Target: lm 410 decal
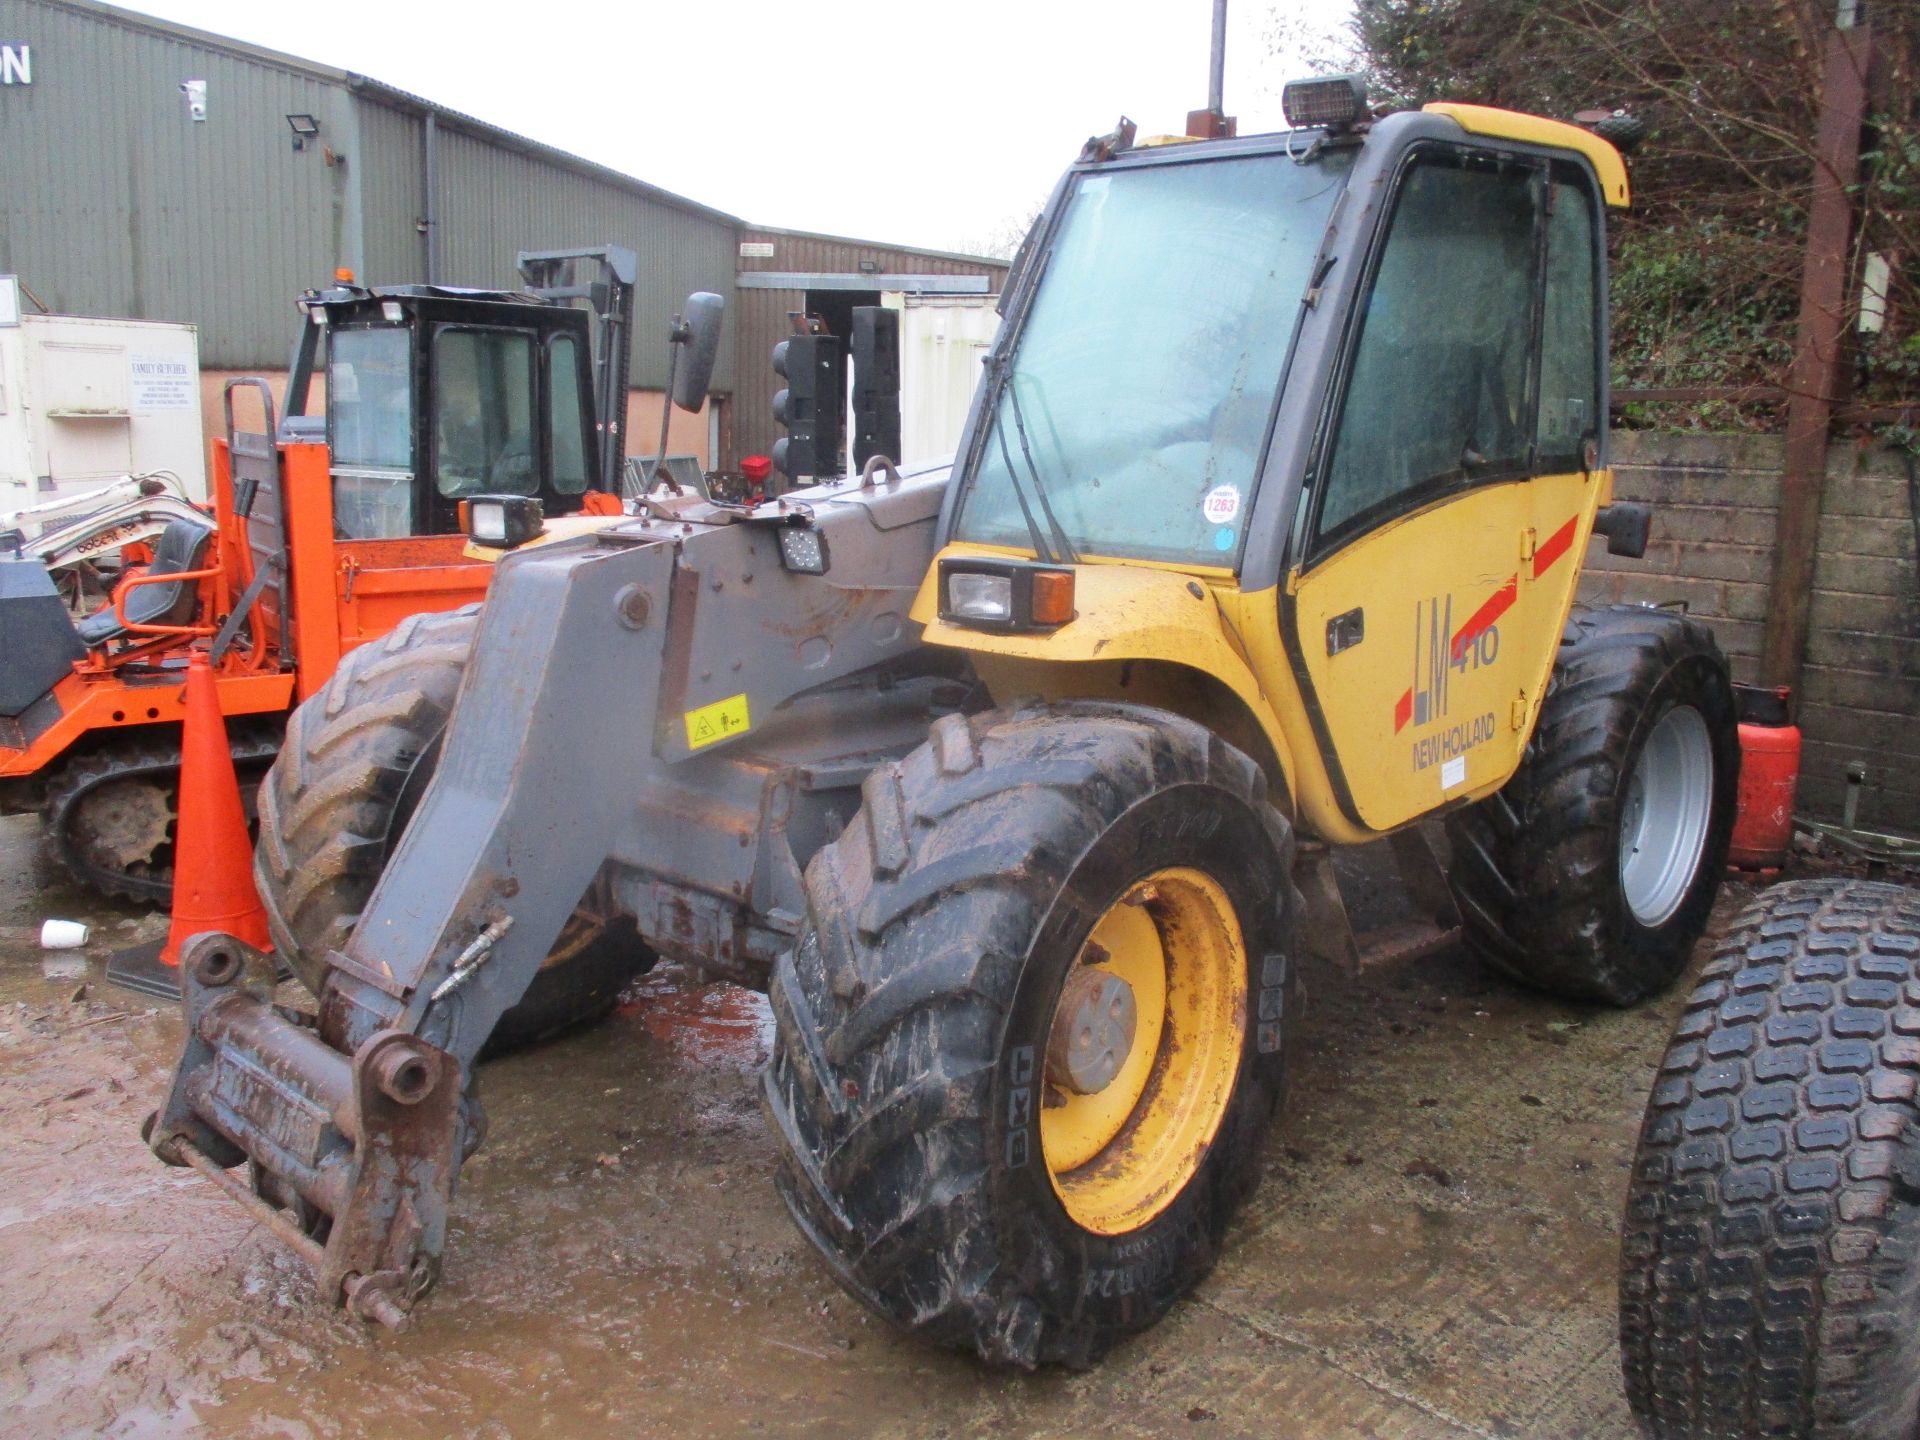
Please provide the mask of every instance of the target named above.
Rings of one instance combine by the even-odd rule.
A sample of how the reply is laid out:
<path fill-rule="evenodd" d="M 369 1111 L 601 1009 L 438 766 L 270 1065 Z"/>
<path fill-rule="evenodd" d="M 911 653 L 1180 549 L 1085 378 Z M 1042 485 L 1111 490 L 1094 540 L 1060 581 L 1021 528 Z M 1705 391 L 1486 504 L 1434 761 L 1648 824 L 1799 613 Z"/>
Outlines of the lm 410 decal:
<path fill-rule="evenodd" d="M 1394 734 L 1399 735 L 1411 725 L 1416 731 L 1449 719 L 1451 681 L 1496 662 L 1500 649 L 1499 621 L 1518 599 L 1520 575 L 1516 570 L 1455 628 L 1453 596 L 1448 595 L 1417 601 L 1413 623 L 1412 682 L 1394 704 Z M 1497 717 L 1489 712 L 1462 719 L 1435 732 L 1411 739 L 1411 766 L 1418 772 L 1439 764 L 1443 789 L 1464 782 L 1466 751 L 1494 737 Z M 1570 550 L 1577 530 L 1577 515 L 1570 518 L 1535 550 L 1531 563 L 1533 576 L 1538 579 Z"/>

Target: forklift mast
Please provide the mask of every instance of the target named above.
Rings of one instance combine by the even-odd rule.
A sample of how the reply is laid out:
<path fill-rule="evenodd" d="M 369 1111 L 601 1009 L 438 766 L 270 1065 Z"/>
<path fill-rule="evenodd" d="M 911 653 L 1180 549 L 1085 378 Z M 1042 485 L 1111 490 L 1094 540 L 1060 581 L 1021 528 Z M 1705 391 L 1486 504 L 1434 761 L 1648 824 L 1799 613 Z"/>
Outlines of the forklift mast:
<path fill-rule="evenodd" d="M 516 263 L 530 294 L 557 304 L 585 298 L 594 313 L 597 331 L 594 344 L 594 410 L 600 461 L 599 472 L 601 488 L 618 493 L 625 451 L 624 419 L 630 367 L 633 290 L 637 273 L 637 255 L 629 247 L 607 246 L 521 252 Z M 584 262 L 598 263 L 596 277 L 583 280 L 579 274 Z"/>

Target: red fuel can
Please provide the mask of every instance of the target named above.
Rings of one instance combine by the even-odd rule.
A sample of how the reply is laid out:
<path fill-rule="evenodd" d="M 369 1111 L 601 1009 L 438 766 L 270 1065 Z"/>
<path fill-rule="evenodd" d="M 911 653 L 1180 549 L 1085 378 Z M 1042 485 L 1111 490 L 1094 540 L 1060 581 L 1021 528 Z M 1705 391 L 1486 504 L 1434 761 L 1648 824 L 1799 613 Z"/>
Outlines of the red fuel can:
<path fill-rule="evenodd" d="M 1788 689 L 1735 685 L 1742 762 L 1736 818 L 1728 857 L 1729 866 L 1741 869 L 1776 870 L 1783 866 L 1792 841 L 1792 817 L 1801 756 L 1801 733 L 1789 718 Z"/>

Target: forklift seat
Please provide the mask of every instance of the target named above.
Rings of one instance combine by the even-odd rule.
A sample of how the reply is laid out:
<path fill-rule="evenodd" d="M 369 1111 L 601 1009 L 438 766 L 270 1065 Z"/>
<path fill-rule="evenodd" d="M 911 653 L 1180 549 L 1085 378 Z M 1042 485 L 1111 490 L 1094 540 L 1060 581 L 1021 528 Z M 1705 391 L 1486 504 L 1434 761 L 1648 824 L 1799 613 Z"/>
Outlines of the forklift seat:
<path fill-rule="evenodd" d="M 194 582 L 177 582 L 139 585 L 129 593 L 123 607 L 128 621 L 134 624 L 181 625 L 191 616 L 196 587 Z M 170 520 L 155 546 L 154 561 L 146 573 L 154 577 L 200 570 L 213 529 L 186 519 Z M 98 647 L 130 633 L 111 604 L 78 622 L 79 635 L 89 647 Z"/>

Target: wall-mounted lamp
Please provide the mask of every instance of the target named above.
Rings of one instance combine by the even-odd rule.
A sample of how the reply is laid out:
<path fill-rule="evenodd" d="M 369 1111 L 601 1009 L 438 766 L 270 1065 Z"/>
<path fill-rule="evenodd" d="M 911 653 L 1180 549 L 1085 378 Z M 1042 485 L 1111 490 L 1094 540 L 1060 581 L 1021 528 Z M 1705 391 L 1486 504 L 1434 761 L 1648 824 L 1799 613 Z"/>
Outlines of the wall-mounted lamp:
<path fill-rule="evenodd" d="M 312 114 L 297 113 L 284 116 L 292 131 L 292 149 L 297 152 L 305 149 L 306 140 L 319 134 L 319 124 Z"/>

